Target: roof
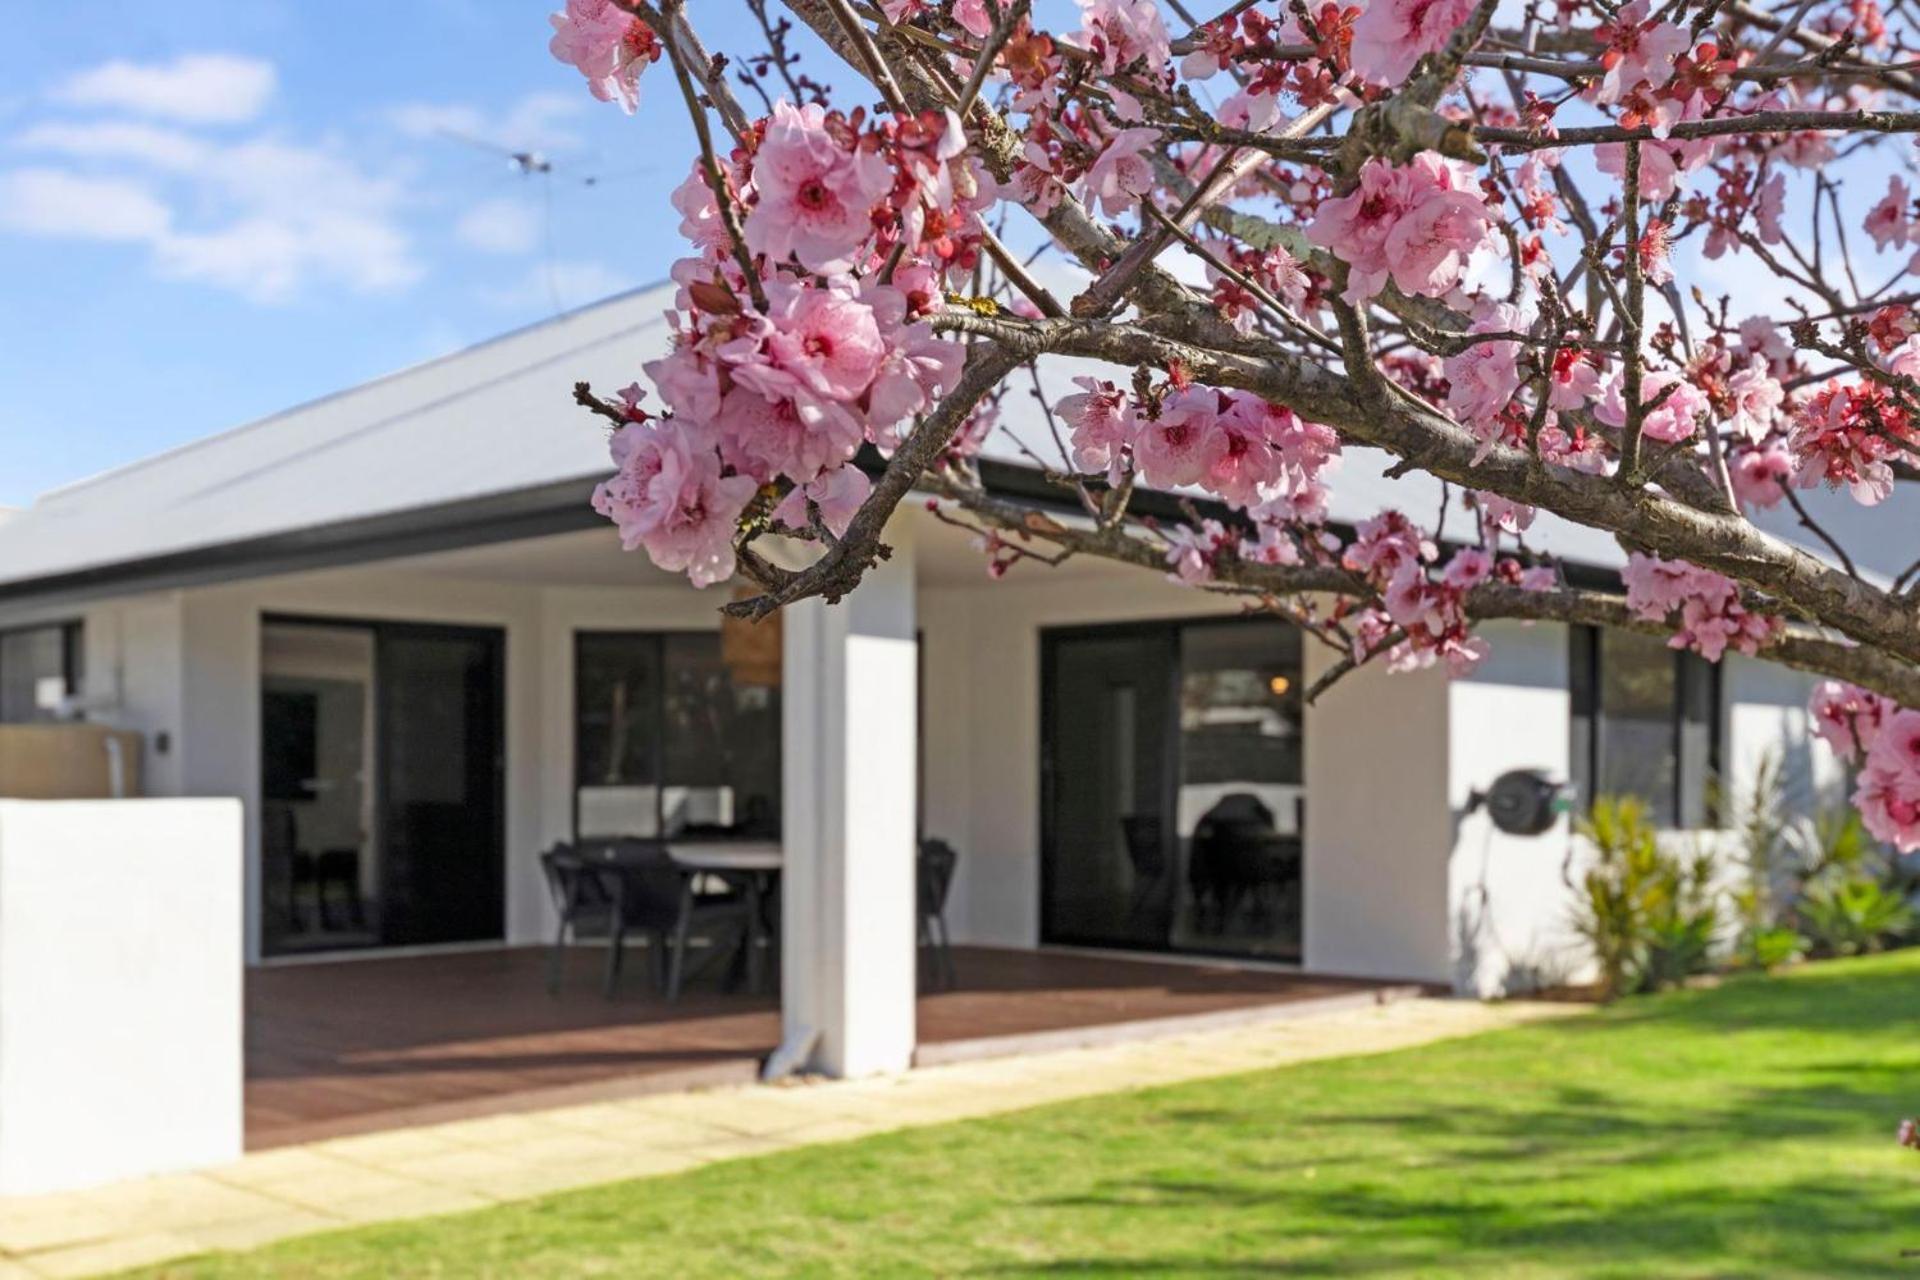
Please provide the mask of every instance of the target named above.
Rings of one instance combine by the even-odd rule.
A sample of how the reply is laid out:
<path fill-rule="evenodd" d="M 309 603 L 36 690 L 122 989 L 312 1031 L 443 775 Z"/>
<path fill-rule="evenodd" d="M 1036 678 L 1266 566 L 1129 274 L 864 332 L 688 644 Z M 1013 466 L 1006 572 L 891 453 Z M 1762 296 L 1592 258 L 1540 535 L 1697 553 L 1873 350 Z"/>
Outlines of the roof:
<path fill-rule="evenodd" d="M 672 285 L 658 284 L 629 292 L 48 493 L 26 510 L 0 512 L 0 600 L 80 598 L 114 590 L 188 584 L 589 527 L 598 522 L 586 505 L 592 482 L 608 470 L 604 424 L 571 403 L 572 385 L 584 379 L 607 392 L 636 378 L 642 363 L 667 350 Z M 1439 511 L 1444 486 L 1423 472 L 1388 479 L 1389 457 L 1377 450 L 1351 449 L 1332 478 L 1332 517 L 1350 524 L 1393 506 L 1430 525 Z M 1019 466 L 1057 457 L 1050 429 L 1029 387 L 1016 383 L 1003 399 L 1001 425 L 986 444 L 988 455 Z M 1624 559 L 1609 535 L 1543 514 L 1528 535 L 1529 545 L 1579 564 L 1611 568 Z M 1049 403 L 1072 391 L 1070 379 L 1091 362 L 1048 358 L 1040 380 Z M 1455 537 L 1474 526 L 1456 489 L 1446 527 Z M 1874 523 L 1889 562 L 1920 541 L 1920 537 L 1884 538 L 1885 524 Z M 1917 509 L 1908 502 L 1900 523 L 1914 525 Z"/>
<path fill-rule="evenodd" d="M 20 587 L 208 550 L 424 510 L 461 507 L 476 500 L 570 483 L 584 508 L 590 478 L 607 467 L 604 425 L 571 402 L 572 385 L 582 379 L 609 390 L 635 379 L 643 362 L 666 349 L 669 285 L 626 293 L 51 492 L 0 524 L 0 583 Z"/>

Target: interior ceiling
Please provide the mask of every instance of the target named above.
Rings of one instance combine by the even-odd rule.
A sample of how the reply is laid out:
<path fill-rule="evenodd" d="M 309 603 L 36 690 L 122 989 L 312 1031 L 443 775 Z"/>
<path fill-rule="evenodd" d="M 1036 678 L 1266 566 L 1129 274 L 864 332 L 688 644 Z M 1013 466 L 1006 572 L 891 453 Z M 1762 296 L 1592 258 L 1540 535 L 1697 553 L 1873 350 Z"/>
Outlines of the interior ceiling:
<path fill-rule="evenodd" d="M 393 568 L 461 578 L 538 585 L 663 587 L 684 581 L 681 575 L 657 570 L 642 551 L 623 552 L 617 534 L 610 528 L 499 543 L 392 561 Z M 908 516 L 914 523 L 918 579 L 922 586 L 947 587 L 989 585 L 984 556 L 972 546 L 972 535 L 942 523 L 917 510 Z M 1094 574 L 1138 574 L 1138 568 L 1083 559 L 1057 569 L 1027 565 L 1028 575 L 1043 573 Z"/>

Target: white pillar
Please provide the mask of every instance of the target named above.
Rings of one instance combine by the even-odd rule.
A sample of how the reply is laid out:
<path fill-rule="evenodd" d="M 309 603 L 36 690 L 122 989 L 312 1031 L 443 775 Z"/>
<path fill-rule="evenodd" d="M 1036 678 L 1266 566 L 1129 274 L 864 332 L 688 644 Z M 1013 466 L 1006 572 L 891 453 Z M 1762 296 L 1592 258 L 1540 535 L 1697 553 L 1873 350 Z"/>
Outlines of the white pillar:
<path fill-rule="evenodd" d="M 834 606 L 813 598 L 788 607 L 784 618 L 783 697 L 784 728 L 783 1045 L 771 1068 L 803 1068 L 841 1077 L 903 1070 L 910 1065 L 915 1039 L 915 855 L 917 653 L 913 552 L 903 520 L 887 533 L 894 555 L 873 568 L 855 591 Z"/>

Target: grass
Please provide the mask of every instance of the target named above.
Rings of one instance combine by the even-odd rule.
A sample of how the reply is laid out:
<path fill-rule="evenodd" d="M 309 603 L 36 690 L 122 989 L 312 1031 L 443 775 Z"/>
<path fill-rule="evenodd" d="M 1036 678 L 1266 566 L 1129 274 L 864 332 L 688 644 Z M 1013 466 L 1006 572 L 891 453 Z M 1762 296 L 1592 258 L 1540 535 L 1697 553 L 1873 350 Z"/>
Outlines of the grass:
<path fill-rule="evenodd" d="M 165 1277 L 616 1276 L 1137 1276 L 1500 1275 L 1539 1276 L 1920 1275 L 1901 1248 L 1920 1248 L 1920 1155 L 1894 1146 L 1895 1123 L 1920 1105 L 1920 950 L 1625 1002 L 1598 1014 L 1378 1056 L 1327 1061 L 790 1152 L 468 1214 L 361 1229 L 155 1269 Z"/>

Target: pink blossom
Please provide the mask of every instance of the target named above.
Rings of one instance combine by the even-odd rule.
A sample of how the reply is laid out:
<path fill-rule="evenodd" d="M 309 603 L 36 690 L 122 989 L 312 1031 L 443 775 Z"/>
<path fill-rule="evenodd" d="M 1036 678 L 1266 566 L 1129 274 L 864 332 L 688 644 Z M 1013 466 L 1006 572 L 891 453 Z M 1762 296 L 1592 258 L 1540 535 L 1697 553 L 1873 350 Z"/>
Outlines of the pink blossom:
<path fill-rule="evenodd" d="M 1447 408 L 1483 442 L 1478 457 L 1483 458 L 1498 436 L 1498 419 L 1521 387 L 1522 378 L 1517 364 L 1520 348 L 1518 342 L 1510 340 L 1478 341 L 1444 360 L 1449 385 Z M 1488 309 L 1487 315 L 1473 325 L 1471 334 L 1515 332 L 1519 327 L 1518 311 L 1502 303 Z"/>
<path fill-rule="evenodd" d="M 795 255 L 807 270 L 828 274 L 850 270 L 856 249 L 872 234 L 871 208 L 893 188 L 893 174 L 885 159 L 873 152 L 847 149 L 827 131 L 825 109 L 813 103 L 797 108 L 783 100 L 777 103 L 752 166 L 753 185 L 758 198 L 742 229 L 749 248 L 779 261 Z"/>
<path fill-rule="evenodd" d="M 1612 40 L 1601 61 L 1608 68 L 1594 96 L 1600 103 L 1621 103 L 1647 90 L 1663 87 L 1673 78 L 1676 59 L 1691 48 L 1691 38 L 1686 30 L 1673 24 L 1648 20 L 1649 0 L 1632 0 L 1618 10 L 1612 23 Z"/>
<path fill-rule="evenodd" d="M 955 0 L 952 12 L 953 20 L 975 38 L 983 38 L 992 31 L 992 19 L 983 0 Z M 938 14 L 941 7 L 937 0 L 882 0 L 881 7 L 889 22 L 899 24 L 924 14 Z"/>
<path fill-rule="evenodd" d="M 1739 326 L 1742 353 L 1762 356 L 1766 361 L 1769 372 L 1778 378 L 1786 372 L 1792 360 L 1792 350 L 1774 323 L 1766 317 L 1757 315 L 1746 318 Z"/>
<path fill-rule="evenodd" d="M 1234 538 L 1223 525 L 1215 520 L 1203 520 L 1200 528 L 1181 525 L 1162 531 L 1168 545 L 1166 558 L 1173 571 L 1168 576 L 1173 579 L 1193 586 L 1211 580 L 1214 574 L 1214 563 L 1219 554 L 1233 544 Z"/>
<path fill-rule="evenodd" d="M 1500 495 L 1488 492 L 1475 492 L 1473 498 L 1481 513 L 1485 529 L 1513 534 L 1523 533 L 1530 527 L 1536 517 L 1536 510 L 1533 506 L 1511 500 Z"/>
<path fill-rule="evenodd" d="M 553 57 L 574 66 L 586 77 L 591 94 L 600 101 L 618 102 L 629 115 L 638 105 L 637 81 L 644 68 L 661 55 L 662 49 L 652 30 L 609 0 L 566 0 L 566 8 L 549 16 L 554 32 L 548 46 Z"/>
<path fill-rule="evenodd" d="M 1777 506 L 1786 496 L 1785 487 L 1793 478 L 1793 465 L 1791 457 L 1782 445 L 1776 443 L 1765 447 L 1745 449 L 1734 457 L 1729 470 L 1735 495 L 1744 507 L 1766 510 Z"/>
<path fill-rule="evenodd" d="M 1868 213 L 1864 228 L 1877 249 L 1899 248 L 1913 240 L 1913 227 L 1911 219 L 1913 200 L 1906 182 L 1899 175 L 1890 175 L 1887 193 Z"/>
<path fill-rule="evenodd" d="M 1464 277 L 1470 256 L 1491 241 L 1491 217 L 1470 170 L 1433 152 L 1421 152 L 1406 166 L 1394 167 L 1376 156 L 1363 166 L 1359 186 L 1349 195 L 1322 201 L 1306 233 L 1308 240 L 1350 264 L 1349 281 L 1343 297 L 1357 305 L 1377 294 L 1390 278 L 1403 293 L 1437 297 L 1450 292 Z"/>
<path fill-rule="evenodd" d="M 1855 762 L 1865 755 L 1877 739 L 1882 723 L 1895 709 L 1889 701 L 1877 694 L 1853 685 L 1833 680 L 1823 680 L 1814 687 L 1808 707 L 1814 731 L 1842 761 Z"/>
<path fill-rule="evenodd" d="M 1044 218 L 1055 208 L 1066 193 L 1066 188 L 1054 171 L 1053 159 L 1043 144 L 1029 139 L 1022 150 L 1022 162 L 1014 168 L 1011 178 L 1011 187 L 1014 197 L 1031 210 L 1035 216 Z"/>
<path fill-rule="evenodd" d="M 1199 482 L 1203 487 L 1238 506 L 1256 504 L 1263 489 L 1280 482 L 1285 464 L 1282 455 L 1273 448 L 1269 420 L 1277 411 L 1256 396 L 1241 394 L 1229 397 L 1226 408 L 1216 416 L 1206 473 Z"/>
<path fill-rule="evenodd" d="M 1870 755 L 1868 765 L 1863 769 L 1852 798 L 1866 828 L 1874 837 L 1894 846 L 1901 854 L 1920 850 L 1920 773 L 1875 762 Z M 1912 716 L 1920 714 L 1908 711 L 1900 714 Z"/>
<path fill-rule="evenodd" d="M 1583 352 L 1574 348 L 1562 348 L 1556 353 L 1549 383 L 1549 404 L 1552 409 L 1563 411 L 1575 411 L 1583 408 L 1596 393 L 1601 381 L 1599 370 Z"/>
<path fill-rule="evenodd" d="M 1353 71 L 1371 83 L 1395 86 L 1406 79 L 1421 56 L 1440 50 L 1457 30 L 1465 24 L 1473 12 L 1473 0 L 1369 0 L 1366 9 L 1354 23 L 1351 57 Z"/>
<path fill-rule="evenodd" d="M 1197 485 L 1206 474 L 1215 454 L 1220 394 L 1211 388 L 1194 386 L 1181 389 L 1167 396 L 1157 417 L 1140 419 L 1134 442 L 1135 461 L 1143 478 L 1150 485 L 1165 488 Z"/>
<path fill-rule="evenodd" d="M 1096 202 L 1107 216 L 1114 217 L 1126 212 L 1154 188 L 1154 174 L 1144 152 L 1161 136 L 1156 128 L 1128 128 L 1120 131 L 1110 140 L 1089 168 L 1083 181 L 1084 197 L 1090 205 Z"/>
<path fill-rule="evenodd" d="M 1711 161 L 1715 147 L 1712 139 L 1698 139 L 1684 142 L 1642 142 L 1641 147 L 1640 182 L 1643 200 L 1663 201 L 1676 192 L 1681 177 L 1696 171 Z M 1593 151 L 1595 163 L 1600 172 L 1623 182 L 1625 173 L 1625 144 L 1616 142 L 1598 144 Z"/>
<path fill-rule="evenodd" d="M 1387 582 L 1406 566 L 1417 568 L 1438 555 L 1433 542 L 1401 512 L 1388 510 L 1359 524 L 1356 529 L 1356 538 L 1343 554 L 1342 563 L 1346 568 L 1365 575 L 1378 583 Z"/>
<path fill-rule="evenodd" d="M 960 344 L 940 338 L 924 323 L 902 325 L 890 340 L 868 394 L 868 423 L 876 444 L 887 450 L 892 447 L 891 429 L 911 415 L 926 411 L 939 397 L 953 390 L 959 380 L 966 353 Z"/>
<path fill-rule="evenodd" d="M 1736 372 L 1728 379 L 1728 391 L 1734 405 L 1730 425 L 1756 443 L 1769 434 L 1778 420 L 1785 395 L 1783 388 L 1770 374 L 1765 360 L 1758 355 L 1751 357 L 1747 367 Z"/>
<path fill-rule="evenodd" d="M 682 216 L 679 233 L 707 254 L 717 257 L 728 252 L 730 248 L 729 237 L 700 162 L 696 161 L 688 177 L 671 193 L 670 203 Z"/>
<path fill-rule="evenodd" d="M 721 453 L 730 466 L 762 483 L 782 475 L 801 483 L 811 482 L 823 470 L 845 463 L 859 447 L 864 435 L 860 420 L 844 406 L 807 397 L 769 397 L 738 383 L 724 395 L 714 426 L 719 433 Z"/>
<path fill-rule="evenodd" d="M 1479 548 L 1467 547 L 1456 552 L 1442 571 L 1442 580 L 1450 586 L 1464 590 L 1472 588 L 1487 580 L 1493 572 L 1493 559 L 1486 551 Z"/>
<path fill-rule="evenodd" d="M 1132 441 L 1137 425 L 1136 413 L 1127 394 L 1108 381 L 1083 376 L 1073 379 L 1083 392 L 1061 399 L 1056 412 L 1069 425 L 1074 465 L 1084 472 L 1100 472 L 1117 467 L 1125 449 Z"/>
<path fill-rule="evenodd" d="M 1143 58 L 1149 74 L 1156 74 L 1170 56 L 1170 40 L 1155 0 L 1078 0 L 1082 13 L 1081 43 L 1098 58 L 1103 74 L 1111 75 Z"/>
<path fill-rule="evenodd" d="M 614 521 L 627 550 L 643 545 L 656 565 L 668 571 L 685 571 L 695 587 L 704 587 L 731 577 L 736 566 L 732 540 L 740 515 L 758 487 L 750 476 L 723 476 L 720 461 L 710 447 L 697 443 L 676 418 L 619 427 L 609 445 L 617 472 L 594 490 L 593 507 Z"/>
<path fill-rule="evenodd" d="M 1711 405 L 1706 392 L 1689 379 L 1668 371 L 1654 371 L 1643 379 L 1641 394 L 1643 403 L 1654 405 L 1642 415 L 1642 430 L 1646 438 L 1671 443 L 1687 440 L 1697 433 L 1699 416 L 1710 411 Z M 1625 427 L 1624 372 L 1619 370 L 1607 385 L 1605 395 L 1595 408 L 1595 414 L 1603 422 L 1615 427 Z"/>
<path fill-rule="evenodd" d="M 842 289 L 819 288 L 774 282 L 766 289 L 770 305 L 757 333 L 722 347 L 721 356 L 734 365 L 733 378 L 769 397 L 808 395 L 849 404 L 865 393 L 886 355 L 874 309 Z"/>
<path fill-rule="evenodd" d="M 853 517 L 871 491 L 871 481 L 859 467 L 849 464 L 825 472 L 809 484 L 793 488 L 774 510 L 773 518 L 793 528 L 809 529 L 810 522 L 807 506 L 811 502 L 818 511 L 822 523 L 836 537 L 844 535 Z"/>
<path fill-rule="evenodd" d="M 1670 622 L 1677 612 L 1679 626 L 1669 645 L 1694 651 L 1717 663 L 1729 647 L 1751 656 L 1780 633 L 1784 625 L 1778 617 L 1754 613 L 1744 606 L 1738 584 L 1723 575 L 1684 562 L 1667 560 L 1632 552 L 1620 575 L 1627 588 L 1627 607 L 1644 620 Z"/>

